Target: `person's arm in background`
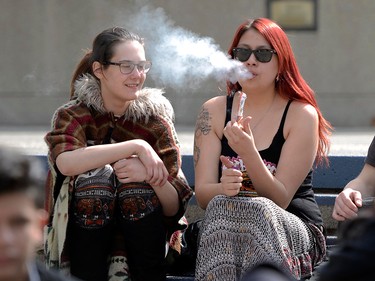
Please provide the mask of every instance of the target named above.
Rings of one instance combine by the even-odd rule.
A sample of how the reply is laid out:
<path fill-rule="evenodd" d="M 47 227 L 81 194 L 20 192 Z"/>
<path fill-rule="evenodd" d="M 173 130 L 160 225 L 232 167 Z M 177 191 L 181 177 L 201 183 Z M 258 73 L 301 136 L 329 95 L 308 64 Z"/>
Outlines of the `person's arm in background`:
<path fill-rule="evenodd" d="M 346 219 L 350 219 L 356 217 L 359 209 L 363 204 L 363 199 L 366 197 L 371 197 L 375 195 L 375 136 L 369 148 L 365 164 L 362 170 L 358 176 L 347 184 L 342 192 L 337 196 L 334 207 L 332 215 L 333 218 L 339 221 L 343 221 Z"/>
<path fill-rule="evenodd" d="M 375 167 L 370 165 L 366 163 L 364 167 L 358 176 L 347 184 L 342 192 L 336 198 L 332 216 L 335 220 L 342 221 L 356 217 L 359 209 L 362 205 L 362 201 L 365 197 L 374 196 L 375 190 Z"/>

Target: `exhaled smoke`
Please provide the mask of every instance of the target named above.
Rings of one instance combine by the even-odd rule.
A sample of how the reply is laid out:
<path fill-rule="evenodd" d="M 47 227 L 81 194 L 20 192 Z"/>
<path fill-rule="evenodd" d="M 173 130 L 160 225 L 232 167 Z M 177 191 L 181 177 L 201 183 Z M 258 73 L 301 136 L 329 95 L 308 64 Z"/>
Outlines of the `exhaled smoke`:
<path fill-rule="evenodd" d="M 153 71 L 149 74 L 154 80 L 162 83 L 166 86 L 177 88 L 187 87 L 191 89 L 199 86 L 199 83 L 209 78 L 213 78 L 219 81 L 228 80 L 234 82 L 241 78 L 250 78 L 251 74 L 240 62 L 230 59 L 219 47 L 212 38 L 202 37 L 175 25 L 172 21 L 167 18 L 163 9 L 159 8 L 154 9 L 149 6 L 143 6 L 127 23 L 127 28 L 131 24 L 131 30 L 136 31 L 146 39 L 147 57 L 152 58 L 153 66 Z"/>

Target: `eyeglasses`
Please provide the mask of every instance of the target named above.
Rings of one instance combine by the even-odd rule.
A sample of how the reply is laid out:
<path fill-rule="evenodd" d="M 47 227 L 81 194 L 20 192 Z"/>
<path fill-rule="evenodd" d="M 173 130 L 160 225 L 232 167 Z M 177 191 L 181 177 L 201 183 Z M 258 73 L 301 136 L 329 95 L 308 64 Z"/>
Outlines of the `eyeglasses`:
<path fill-rule="evenodd" d="M 253 52 L 256 59 L 256 60 L 262 63 L 266 63 L 270 61 L 272 59 L 272 55 L 277 53 L 275 50 L 271 49 L 259 49 L 253 50 L 245 48 L 234 48 L 233 51 L 234 58 L 242 62 L 244 62 L 248 60 Z"/>
<path fill-rule="evenodd" d="M 128 74 L 132 73 L 136 66 L 137 66 L 138 73 L 139 72 L 147 73 L 150 69 L 152 65 L 153 64 L 149 61 L 142 61 L 138 63 L 136 63 L 132 61 L 128 61 L 124 60 L 126 61 L 116 62 L 112 62 L 108 61 L 103 64 L 106 65 L 114 65 L 119 66 L 121 74 Z"/>

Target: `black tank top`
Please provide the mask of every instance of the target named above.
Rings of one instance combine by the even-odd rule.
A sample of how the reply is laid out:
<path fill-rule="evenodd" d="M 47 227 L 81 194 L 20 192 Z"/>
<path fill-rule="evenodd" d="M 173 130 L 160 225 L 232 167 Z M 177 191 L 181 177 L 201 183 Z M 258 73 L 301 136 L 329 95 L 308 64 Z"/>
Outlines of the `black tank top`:
<path fill-rule="evenodd" d="M 319 226 L 323 226 L 323 222 L 320 210 L 316 202 L 312 188 L 312 170 L 310 170 L 301 186 L 300 186 L 286 210 L 296 215 L 306 222 L 312 223 Z M 271 163 L 276 169 L 280 157 L 282 148 L 285 141 L 283 133 L 284 125 L 287 113 L 290 105 L 292 101 L 290 100 L 286 105 L 278 130 L 275 135 L 270 146 L 266 149 L 259 151 L 261 157 L 265 163 Z M 232 157 L 237 157 L 237 155 L 228 144 L 228 141 L 224 135 L 221 141 L 222 148 L 221 151 L 221 155 Z M 233 100 L 233 95 L 227 96 L 226 115 L 224 126 L 231 120 L 231 116 Z M 220 162 L 219 167 L 219 180 L 221 177 L 222 167 Z"/>

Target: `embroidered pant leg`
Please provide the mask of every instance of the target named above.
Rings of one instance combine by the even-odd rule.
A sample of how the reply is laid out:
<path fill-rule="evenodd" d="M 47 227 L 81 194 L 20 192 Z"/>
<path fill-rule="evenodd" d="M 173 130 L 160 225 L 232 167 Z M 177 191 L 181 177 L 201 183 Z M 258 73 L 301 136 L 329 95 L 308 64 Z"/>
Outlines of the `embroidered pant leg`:
<path fill-rule="evenodd" d="M 93 170 L 79 176 L 76 181 L 74 193 L 72 201 L 71 216 L 68 232 L 69 253 L 71 270 L 72 275 L 87 281 L 103 281 L 107 280 L 108 270 L 108 258 L 111 248 L 111 243 L 113 235 L 113 221 L 115 198 L 115 188 L 113 185 L 113 171 L 111 165 L 107 165 L 99 169 Z"/>

